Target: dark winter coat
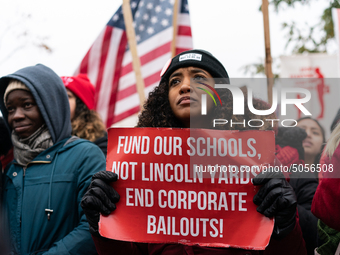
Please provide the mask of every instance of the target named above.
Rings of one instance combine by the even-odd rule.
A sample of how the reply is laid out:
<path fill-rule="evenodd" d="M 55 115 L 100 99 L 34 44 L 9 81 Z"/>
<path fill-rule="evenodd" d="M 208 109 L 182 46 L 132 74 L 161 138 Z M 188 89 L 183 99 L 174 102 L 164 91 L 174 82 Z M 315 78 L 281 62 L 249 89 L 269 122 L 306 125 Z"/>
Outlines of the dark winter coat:
<path fill-rule="evenodd" d="M 24 176 L 24 168 L 14 162 L 6 173 L 4 202 L 7 207 L 11 236 L 16 247 L 17 254 L 29 254 L 39 251 L 49 251 L 45 254 L 95 254 L 95 248 L 91 239 L 86 218 L 80 206 L 80 202 L 90 183 L 91 178 L 94 173 L 105 168 L 105 159 L 99 148 L 90 142 L 82 139 L 77 139 L 71 143 L 65 144 L 70 139 L 66 138 L 38 155 L 33 161 L 28 164 Z M 54 211 L 48 220 L 46 209 Z"/>
<path fill-rule="evenodd" d="M 313 173 L 309 172 L 302 173 L 292 173 L 290 176 L 290 184 L 293 188 L 296 194 L 297 200 L 297 205 L 299 217 L 299 221 L 302 231 L 304 239 L 306 243 L 307 254 L 314 254 L 314 250 L 318 245 L 318 234 L 317 225 L 318 219 L 313 215 L 311 211 L 311 207 L 314 195 L 318 186 L 318 181 Z"/>
<path fill-rule="evenodd" d="M 312 214 L 311 209 L 312 201 L 318 185 L 318 181 L 316 178 L 316 174 L 311 172 L 303 167 L 304 163 L 304 150 L 302 144 L 302 142 L 307 136 L 306 132 L 302 129 L 298 127 L 288 127 L 290 128 L 280 127 L 276 139 L 276 155 L 282 164 L 290 168 L 290 184 L 293 188 L 297 198 L 297 206 L 299 217 L 299 222 L 303 235 L 303 237 L 306 243 L 307 254 L 310 255 L 314 254 L 314 250 L 318 245 L 317 222 L 317 218 Z"/>
<path fill-rule="evenodd" d="M 108 136 L 106 132 L 105 131 L 105 135 L 102 137 L 94 141 L 94 145 L 95 144 L 101 149 L 105 156 L 106 158 L 107 154 L 107 150 Z"/>

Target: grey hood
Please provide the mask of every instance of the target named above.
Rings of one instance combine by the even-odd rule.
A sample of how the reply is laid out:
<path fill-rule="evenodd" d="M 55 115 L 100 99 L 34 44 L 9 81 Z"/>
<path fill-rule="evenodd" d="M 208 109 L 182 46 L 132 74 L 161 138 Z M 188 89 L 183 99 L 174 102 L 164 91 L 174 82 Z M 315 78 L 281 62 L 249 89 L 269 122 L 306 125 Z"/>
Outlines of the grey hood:
<path fill-rule="evenodd" d="M 8 126 L 7 118 L 8 114 L 4 102 L 4 93 L 11 79 L 15 79 L 20 81 L 26 85 L 30 90 L 37 104 L 49 130 L 54 144 L 71 135 L 71 130 L 70 111 L 67 93 L 64 85 L 60 77 L 51 69 L 41 64 L 37 64 L 36 66 L 32 66 L 21 69 L 10 75 L 5 76 L 0 79 L 0 108 Z"/>

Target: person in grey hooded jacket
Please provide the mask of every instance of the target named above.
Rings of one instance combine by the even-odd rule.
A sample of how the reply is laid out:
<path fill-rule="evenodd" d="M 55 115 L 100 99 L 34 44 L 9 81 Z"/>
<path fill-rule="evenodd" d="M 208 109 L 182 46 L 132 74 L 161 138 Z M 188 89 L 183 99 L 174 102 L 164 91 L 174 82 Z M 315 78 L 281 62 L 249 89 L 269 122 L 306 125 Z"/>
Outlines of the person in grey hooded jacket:
<path fill-rule="evenodd" d="M 7 214 L 5 221 L 10 229 L 11 249 L 14 254 L 96 254 L 95 247 L 88 229 L 88 223 L 81 207 L 80 202 L 91 180 L 92 175 L 100 170 L 105 170 L 105 157 L 98 147 L 91 142 L 71 136 L 70 112 L 66 90 L 60 77 L 49 68 L 43 65 L 38 65 L 24 68 L 10 75 L 5 76 L 0 79 L 0 108 L 8 126 L 12 131 L 14 161 L 6 167 L 4 177 L 3 205 Z"/>

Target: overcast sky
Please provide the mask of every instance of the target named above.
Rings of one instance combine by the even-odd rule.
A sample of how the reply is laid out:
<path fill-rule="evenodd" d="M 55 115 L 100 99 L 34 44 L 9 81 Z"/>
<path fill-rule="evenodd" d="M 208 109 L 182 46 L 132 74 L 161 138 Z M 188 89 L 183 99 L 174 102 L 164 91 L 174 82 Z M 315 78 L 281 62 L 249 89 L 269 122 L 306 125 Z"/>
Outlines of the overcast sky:
<path fill-rule="evenodd" d="M 35 0 L 0 0 L 0 76 L 6 75 L 26 66 L 42 63 L 52 68 L 60 75 L 72 75 L 74 71 L 97 36 L 114 13 L 121 4 L 122 0 L 99 0 L 95 1 L 83 0 L 61 0 L 57 1 Z M 241 69 L 242 66 L 252 63 L 257 63 L 265 57 L 264 48 L 263 20 L 262 13 L 258 10 L 261 0 L 245 0 L 241 1 L 221 0 L 189 0 L 190 15 L 193 35 L 194 47 L 210 51 L 224 64 L 230 76 L 239 78 L 246 76 Z M 298 3 L 294 9 L 287 8 L 278 14 L 270 7 L 270 25 L 272 57 L 287 54 L 291 51 L 284 49 L 285 44 L 284 33 L 281 29 L 282 22 L 294 20 L 302 25 L 306 22 L 312 25 L 318 22 L 323 10 L 327 6 L 327 1 L 318 1 L 314 0 L 311 5 L 302 7 Z M 52 50 L 51 54 L 33 45 L 42 40 L 35 38 L 41 38 Z M 17 37 L 25 31 L 29 36 Z M 330 47 L 330 52 L 335 53 L 335 47 Z M 31 18 L 25 18 L 21 16 L 29 14 Z M 14 54 L 10 54 L 14 49 L 18 49 Z"/>

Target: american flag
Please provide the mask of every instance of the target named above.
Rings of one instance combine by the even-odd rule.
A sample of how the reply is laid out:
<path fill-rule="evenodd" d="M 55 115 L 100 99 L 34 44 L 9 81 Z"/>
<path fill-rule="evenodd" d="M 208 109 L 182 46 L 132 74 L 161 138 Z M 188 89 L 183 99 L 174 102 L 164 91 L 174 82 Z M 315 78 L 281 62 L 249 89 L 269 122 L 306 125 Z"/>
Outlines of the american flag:
<path fill-rule="evenodd" d="M 136 87 L 136 80 L 132 65 L 132 56 L 128 46 L 123 15 L 122 11 L 122 7 L 120 7 L 97 38 L 85 56 L 75 74 L 82 73 L 86 73 L 95 86 L 96 96 L 95 94 L 96 108 L 107 127 L 138 112 L 140 108 L 140 102 Z M 174 0 L 131 0 L 130 3 L 136 36 L 137 49 L 141 64 L 141 71 L 145 86 L 145 96 L 159 83 L 160 77 L 160 73 L 164 65 L 171 57 L 171 44 L 173 36 L 173 20 Z M 192 49 L 192 41 L 191 30 L 187 0 L 179 0 L 179 10 L 177 22 L 176 54 L 188 50 Z"/>

